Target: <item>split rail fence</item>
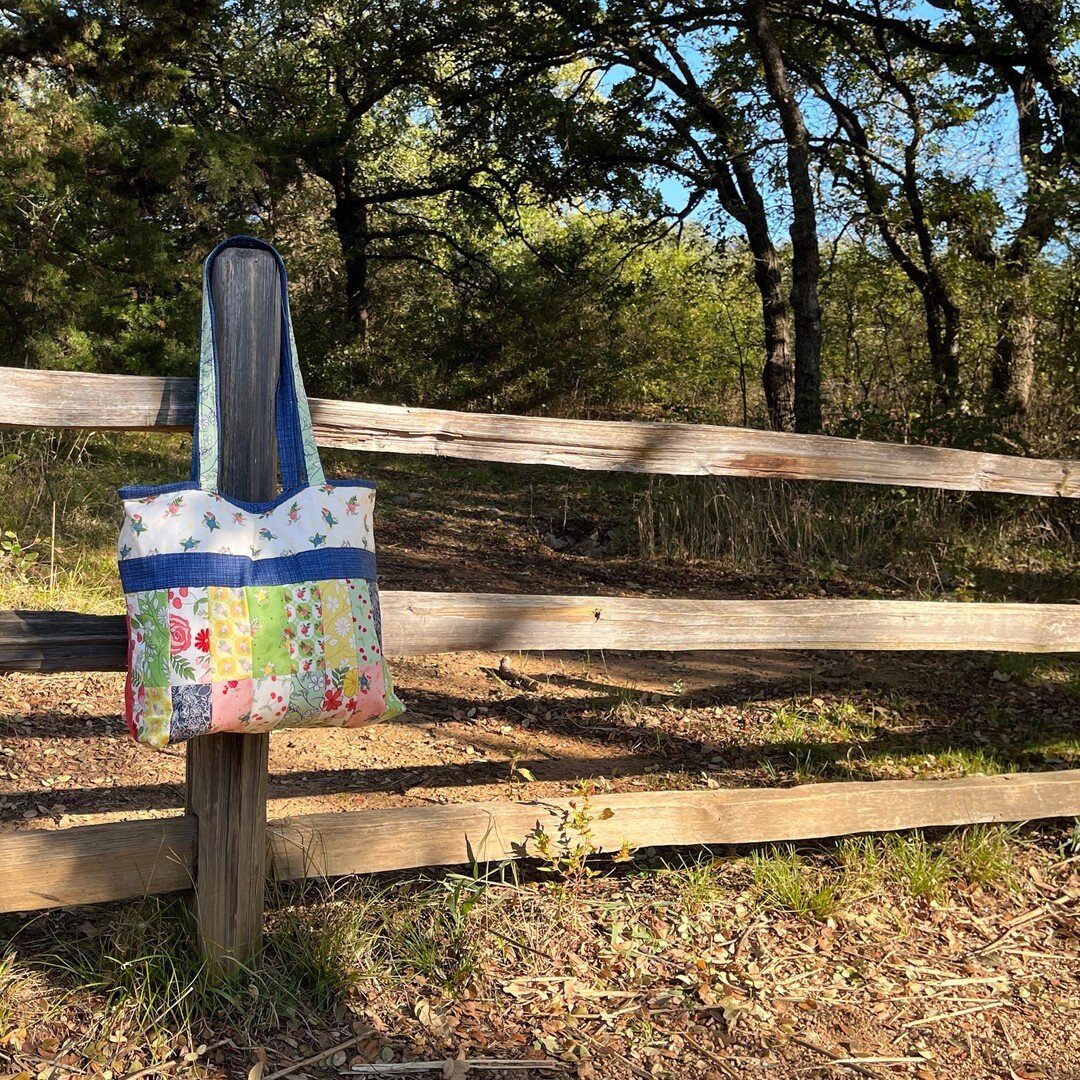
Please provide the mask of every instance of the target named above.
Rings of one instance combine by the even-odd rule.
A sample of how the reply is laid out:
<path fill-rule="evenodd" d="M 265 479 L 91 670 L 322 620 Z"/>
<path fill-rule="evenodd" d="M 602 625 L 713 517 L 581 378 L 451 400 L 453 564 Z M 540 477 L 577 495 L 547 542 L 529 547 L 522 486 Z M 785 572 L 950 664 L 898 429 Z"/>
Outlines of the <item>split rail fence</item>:
<path fill-rule="evenodd" d="M 849 600 L 717 601 L 575 596 L 468 594 L 401 591 L 383 594 L 386 651 L 391 657 L 463 650 L 669 650 L 716 649 L 987 650 L 1046 653 L 1080 652 L 1080 605 Z M 1039 460 L 957 450 L 699 425 L 589 421 L 465 413 L 314 399 L 310 404 L 320 446 L 594 470 L 826 480 L 1080 498 L 1080 461 Z M 917 827 L 1080 815 L 1080 769 L 936 781 L 822 783 L 783 789 L 742 789 L 612 794 L 601 801 L 614 812 L 594 824 L 594 839 L 600 849 L 794 840 Z M 307 815 L 268 823 L 268 872 L 281 880 L 499 860 L 521 855 L 538 823 L 556 835 L 569 810 L 567 800 L 462 804 Z M 196 869 L 198 818 L 176 817 L 0 835 L 0 912 L 81 904 L 190 888 Z M 4 369 L 0 385 L 0 424 L 51 428 L 189 430 L 195 413 L 193 380 Z M 39 611 L 0 612 L 0 671 L 118 671 L 124 668 L 126 643 L 122 617 Z"/>

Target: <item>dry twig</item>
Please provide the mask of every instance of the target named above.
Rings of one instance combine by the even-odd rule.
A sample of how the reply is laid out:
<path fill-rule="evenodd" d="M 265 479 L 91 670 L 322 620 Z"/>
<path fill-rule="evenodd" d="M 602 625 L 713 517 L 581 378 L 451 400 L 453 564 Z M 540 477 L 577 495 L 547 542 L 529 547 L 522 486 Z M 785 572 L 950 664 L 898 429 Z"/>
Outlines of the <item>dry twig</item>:
<path fill-rule="evenodd" d="M 271 1074 L 262 1080 L 280 1080 L 294 1074 L 306 1066 L 315 1064 L 338 1052 L 348 1049 L 354 1046 L 362 1039 L 373 1033 L 370 1029 L 348 1039 L 336 1045 Z"/>
<path fill-rule="evenodd" d="M 845 1059 L 843 1055 L 824 1046 L 811 1039 L 795 1035 L 789 1035 L 787 1038 L 794 1043 L 830 1059 L 836 1064 L 873 1080 L 881 1080 L 880 1074 L 850 1058 Z"/>

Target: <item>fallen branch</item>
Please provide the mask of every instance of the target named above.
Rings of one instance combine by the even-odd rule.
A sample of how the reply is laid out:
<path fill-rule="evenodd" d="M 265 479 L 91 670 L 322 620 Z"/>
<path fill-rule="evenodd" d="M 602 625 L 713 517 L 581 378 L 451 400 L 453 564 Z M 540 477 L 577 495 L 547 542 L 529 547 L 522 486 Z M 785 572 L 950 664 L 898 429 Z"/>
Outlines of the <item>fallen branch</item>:
<path fill-rule="evenodd" d="M 134 1080 L 160 1072 L 165 1072 L 179 1064 L 175 1059 L 168 1060 L 147 1066 L 123 1075 L 119 1080 Z"/>
<path fill-rule="evenodd" d="M 564 1071 L 568 1068 L 566 1064 L 549 1059 L 533 1061 L 523 1061 L 519 1059 L 445 1059 L 440 1061 L 385 1063 L 376 1063 L 353 1066 L 349 1072 L 354 1075 L 383 1076 L 413 1075 L 432 1072 L 441 1072 L 444 1076 L 458 1078 L 470 1071 L 493 1071 L 542 1070 Z M 282 1073 L 266 1079 L 273 1080 Z"/>
<path fill-rule="evenodd" d="M 903 1023 L 902 1027 L 908 1029 L 939 1021 L 952 1019 L 1004 1006 L 1008 1003 L 1001 1001 L 990 1001 L 985 1004 L 976 1006 L 950 1013 L 941 1013 Z"/>

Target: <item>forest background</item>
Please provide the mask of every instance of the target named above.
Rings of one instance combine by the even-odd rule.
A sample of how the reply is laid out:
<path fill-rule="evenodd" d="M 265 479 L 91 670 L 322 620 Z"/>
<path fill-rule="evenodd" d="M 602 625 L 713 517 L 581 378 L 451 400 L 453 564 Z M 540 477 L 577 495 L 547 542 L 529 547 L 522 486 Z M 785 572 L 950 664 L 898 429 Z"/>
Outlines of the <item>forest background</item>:
<path fill-rule="evenodd" d="M 1077 175 L 1080 145 L 1076 4 L 1052 0 L 744 2 L 522 2 L 518 0 L 248 0 L 192 3 L 34 0 L 0 6 L 0 329 L 6 365 L 149 374 L 191 374 L 195 362 L 201 258 L 227 233 L 254 233 L 278 244 L 291 271 L 294 312 L 310 389 L 317 394 L 432 406 L 586 416 L 691 419 L 1058 455 L 1077 453 L 1078 349 Z"/>

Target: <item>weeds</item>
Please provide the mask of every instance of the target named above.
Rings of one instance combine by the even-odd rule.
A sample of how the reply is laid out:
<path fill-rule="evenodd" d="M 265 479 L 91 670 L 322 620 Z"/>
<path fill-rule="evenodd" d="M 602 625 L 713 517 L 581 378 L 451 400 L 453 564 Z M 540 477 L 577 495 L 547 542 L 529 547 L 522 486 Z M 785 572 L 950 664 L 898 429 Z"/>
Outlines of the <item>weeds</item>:
<path fill-rule="evenodd" d="M 445 903 L 427 902 L 412 908 L 394 907 L 387 916 L 380 942 L 382 958 L 391 972 L 401 978 L 413 978 L 419 976 L 449 992 L 464 986 L 476 970 L 476 958 L 465 933 L 465 923 Z"/>
<path fill-rule="evenodd" d="M 1058 857 L 1062 860 L 1076 858 L 1080 857 L 1080 817 L 1074 821 L 1072 828 L 1069 833 L 1060 843 L 1058 849 Z"/>
<path fill-rule="evenodd" d="M 838 881 L 827 879 L 824 873 L 797 853 L 793 847 L 786 846 L 752 854 L 750 862 L 751 875 L 764 907 L 786 910 L 798 915 L 823 920 L 837 911 L 843 898 L 842 887 Z"/>
<path fill-rule="evenodd" d="M 817 847 L 804 854 L 789 845 L 767 848 L 751 855 L 751 875 L 762 905 L 821 920 L 858 899 L 884 893 L 901 894 L 915 900 L 943 900 L 950 886 L 962 884 L 1011 889 L 1015 887 L 1014 847 L 1016 828 L 978 825 L 956 830 L 935 842 L 919 831 L 842 838 L 831 849 Z"/>
<path fill-rule="evenodd" d="M 182 898 L 149 898 L 113 910 L 90 937 L 57 933 L 45 945 L 41 967 L 70 994 L 91 994 L 98 1002 L 104 1027 L 120 1022 L 146 1033 L 191 1033 L 210 1017 L 227 1016 L 242 1027 L 246 1037 L 278 1026 L 286 1020 L 325 1011 L 347 986 L 350 954 L 345 945 L 345 916 L 330 905 L 305 905 L 302 910 L 285 908 L 271 915 L 265 953 L 258 965 L 233 975 L 211 974 L 200 957 L 190 914 Z"/>
<path fill-rule="evenodd" d="M 921 832 L 917 831 L 909 835 L 889 834 L 883 838 L 884 863 L 888 877 L 913 899 L 937 900 L 941 898 L 948 882 L 954 875 L 954 865 L 947 851 L 930 844 Z"/>
<path fill-rule="evenodd" d="M 153 898 L 79 914 L 59 913 L 31 919 L 9 945 L 0 966 L 0 1040 L 7 1029 L 78 1031 L 80 1053 L 117 1071 L 118 1037 L 128 1049 L 124 1072 L 145 1066 L 145 1052 L 178 1061 L 201 1043 L 227 1036 L 239 1045 L 269 1045 L 279 1033 L 312 1038 L 329 1024 L 392 1024 L 396 1034 L 415 1016 L 433 1053 L 441 1053 L 458 1032 L 431 1033 L 460 1002 L 499 1002 L 500 1015 L 533 1005 L 532 1026 L 566 1008 L 595 1009 L 595 1001 L 634 999 L 641 994 L 689 995 L 711 1007 L 725 1007 L 741 967 L 732 960 L 728 941 L 755 905 L 764 946 L 781 953 L 792 932 L 791 918 L 841 922 L 861 906 L 876 934 L 892 933 L 890 920 L 879 917 L 884 899 L 904 926 L 940 922 L 920 904 L 905 910 L 905 900 L 933 899 L 945 907 L 953 889 L 1011 887 L 1019 837 L 1014 829 L 980 826 L 929 837 L 921 833 L 850 837 L 831 845 L 780 845 L 719 859 L 704 851 L 616 871 L 594 865 L 573 891 L 493 868 L 485 877 L 459 873 L 275 887 L 267 913 L 265 949 L 258 963 L 232 978 L 210 978 L 199 960 L 188 911 L 182 900 Z M 646 1010 L 634 1010 L 643 1023 L 632 1031 L 629 1045 L 642 1046 L 663 1035 Z M 1076 833 L 1060 841 L 1063 858 L 1080 846 Z M 556 1056 L 574 1049 L 557 1041 L 538 1048 Z M 1003 914 L 1017 907 L 1006 903 L 986 907 Z M 277 1050 L 288 1060 L 296 1042 Z M 684 956 L 703 958 L 688 970 Z"/>
<path fill-rule="evenodd" d="M 8 1031 L 13 1027 L 19 1011 L 22 986 L 25 980 L 23 971 L 18 961 L 16 953 L 11 951 L 0 960 L 0 1032 Z"/>
<path fill-rule="evenodd" d="M 1016 873 L 1014 863 L 1014 841 L 1018 831 L 1016 827 L 974 825 L 953 833 L 951 845 L 951 856 L 960 875 L 969 883 L 982 886 L 995 885 L 1010 889 L 1016 886 Z"/>
<path fill-rule="evenodd" d="M 419 976 L 452 992 L 466 983 L 476 968 L 470 916 L 484 885 L 467 886 L 459 882 L 451 887 L 419 886 L 410 898 L 358 882 L 335 889 L 325 884 L 278 890 L 271 896 L 264 950 L 256 964 L 235 974 L 210 973 L 200 957 L 191 916 L 182 897 L 152 897 L 97 913 L 104 921 L 75 934 L 58 921 L 45 920 L 46 930 L 33 941 L 34 967 L 49 979 L 59 1003 L 89 995 L 95 1002 L 103 1032 L 121 1024 L 152 1037 L 157 1034 L 184 1034 L 190 1041 L 201 1025 L 224 1017 L 250 1040 L 289 1021 L 312 1022 L 331 1013 L 377 971 L 408 981 Z M 26 974 L 11 951 L 0 965 L 0 1021 L 13 1010 L 18 983 Z"/>
<path fill-rule="evenodd" d="M 974 775 L 999 775 L 1007 771 L 997 752 L 981 747 L 951 747 L 928 757 L 926 763 L 941 775 L 960 777 Z"/>
<path fill-rule="evenodd" d="M 591 800 L 596 791 L 595 785 L 586 781 L 578 785 L 577 797 L 560 821 L 556 832 L 552 834 L 539 824 L 531 834 L 531 846 L 541 861 L 541 869 L 545 872 L 561 876 L 567 884 L 584 882 L 599 872 L 589 865 L 589 859 L 600 851 L 593 834 L 593 824 L 598 821 L 606 821 L 615 815 L 609 807 L 595 810 Z M 617 857 L 623 862 L 631 856 L 625 840 Z"/>
<path fill-rule="evenodd" d="M 111 613 L 121 609 L 121 593 L 116 579 L 115 546 L 121 513 L 115 488 L 136 481 L 173 480 L 185 473 L 188 441 L 176 436 L 32 431 L 0 433 L 0 547 L 0 608 L 66 608 L 97 613 Z"/>
<path fill-rule="evenodd" d="M 1034 503 L 1023 511 L 1003 516 L 996 504 L 976 496 L 947 492 L 862 487 L 857 485 L 716 477 L 652 478 L 636 503 L 638 550 L 643 557 L 683 561 L 706 560 L 718 562 L 737 574 L 766 575 L 780 570 L 805 580 L 845 580 L 853 577 L 893 588 L 899 580 L 917 595 L 953 594 L 968 600 L 989 593 L 999 596 L 1015 566 L 1059 575 L 1061 595 L 1074 586 L 1078 554 L 1073 509 Z"/>
<path fill-rule="evenodd" d="M 695 916 L 720 898 L 720 883 L 717 873 L 717 865 L 714 858 L 707 854 L 686 856 L 671 870 L 670 875 L 676 884 L 677 906 L 680 911 L 689 916 Z"/>

